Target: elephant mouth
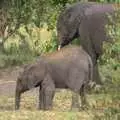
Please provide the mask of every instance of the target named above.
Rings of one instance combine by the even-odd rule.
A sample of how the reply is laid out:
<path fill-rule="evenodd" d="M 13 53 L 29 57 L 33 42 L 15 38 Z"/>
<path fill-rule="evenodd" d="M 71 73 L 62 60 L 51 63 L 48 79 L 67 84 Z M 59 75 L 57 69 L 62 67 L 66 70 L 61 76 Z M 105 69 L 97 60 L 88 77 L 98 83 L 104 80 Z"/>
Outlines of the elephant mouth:
<path fill-rule="evenodd" d="M 38 87 L 41 86 L 42 82 L 44 81 L 42 80 L 37 82 L 36 83 L 34 87 Z"/>
<path fill-rule="evenodd" d="M 78 28 L 76 31 L 72 32 L 70 33 L 72 34 L 68 34 L 63 36 L 60 41 L 61 43 L 59 45 L 58 50 L 61 50 L 59 49 L 67 45 L 73 41 L 74 39 L 79 37 L 80 36 L 78 32 Z"/>

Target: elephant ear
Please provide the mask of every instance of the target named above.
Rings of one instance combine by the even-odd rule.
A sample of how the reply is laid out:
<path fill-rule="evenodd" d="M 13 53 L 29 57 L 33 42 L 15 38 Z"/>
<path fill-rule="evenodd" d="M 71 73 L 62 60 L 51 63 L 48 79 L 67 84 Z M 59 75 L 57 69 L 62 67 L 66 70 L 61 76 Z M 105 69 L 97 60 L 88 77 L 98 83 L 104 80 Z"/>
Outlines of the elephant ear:
<path fill-rule="evenodd" d="M 28 88 L 31 89 L 36 87 L 38 83 L 37 78 L 37 77 L 31 74 L 31 75 L 28 76 L 27 85 L 28 83 Z"/>
<path fill-rule="evenodd" d="M 35 85 L 34 80 L 33 78 L 35 78 L 31 75 L 29 75 L 27 80 L 28 88 L 30 89 L 34 88 Z"/>

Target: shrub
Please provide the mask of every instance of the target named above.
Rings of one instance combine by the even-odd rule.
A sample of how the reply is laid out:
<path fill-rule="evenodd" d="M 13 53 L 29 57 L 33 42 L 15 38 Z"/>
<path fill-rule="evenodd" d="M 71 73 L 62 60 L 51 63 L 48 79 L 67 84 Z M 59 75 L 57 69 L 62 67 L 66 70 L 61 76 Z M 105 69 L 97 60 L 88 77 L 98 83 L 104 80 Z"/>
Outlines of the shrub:
<path fill-rule="evenodd" d="M 120 87 L 120 75 L 119 77 L 120 71 L 120 11 L 117 11 L 115 15 L 116 21 L 113 21 L 112 17 L 110 17 L 110 23 L 117 23 L 115 24 L 110 24 L 106 26 L 107 30 L 108 30 L 108 34 L 112 37 L 113 41 L 112 43 L 104 43 L 103 48 L 103 53 L 104 53 L 102 57 L 101 56 L 100 64 L 102 76 L 105 83 L 105 88 L 109 90 L 109 91 L 113 90 L 112 87 L 113 89 L 114 87 L 114 91 L 118 91 L 120 90 L 119 85 Z"/>

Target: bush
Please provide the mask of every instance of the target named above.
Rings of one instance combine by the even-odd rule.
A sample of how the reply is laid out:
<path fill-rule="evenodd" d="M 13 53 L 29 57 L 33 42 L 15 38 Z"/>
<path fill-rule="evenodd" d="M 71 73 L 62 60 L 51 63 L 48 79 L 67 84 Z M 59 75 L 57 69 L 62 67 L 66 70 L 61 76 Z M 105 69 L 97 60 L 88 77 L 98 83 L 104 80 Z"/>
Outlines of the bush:
<path fill-rule="evenodd" d="M 112 37 L 113 41 L 112 43 L 104 43 L 103 48 L 103 53 L 104 53 L 102 57 L 101 58 L 100 63 L 100 67 L 102 75 L 105 85 L 105 89 L 110 92 L 112 91 L 116 91 L 117 93 L 118 94 L 117 90 L 118 91 L 120 91 L 120 87 L 119 89 L 120 83 L 120 74 L 119 76 L 120 72 L 120 11 L 117 11 L 115 15 L 116 21 L 112 21 L 114 20 L 110 17 L 110 23 L 117 23 L 113 25 L 111 24 L 107 25 L 106 27 L 108 31 L 108 34 Z M 112 89 L 113 88 L 115 89 Z"/>
<path fill-rule="evenodd" d="M 6 67 L 16 65 L 21 65 L 25 63 L 27 63 L 34 60 L 38 56 L 47 52 L 51 52 L 55 50 L 57 50 L 57 43 L 56 32 L 53 30 L 48 32 L 46 28 L 44 28 L 40 31 L 41 30 L 37 28 L 33 28 L 33 32 L 32 30 L 30 35 L 25 31 L 24 27 L 21 27 L 19 31 L 19 37 L 17 34 L 14 36 L 13 36 L 6 41 L 4 45 L 4 52 L 1 52 L 0 57 L 0 67 Z"/>

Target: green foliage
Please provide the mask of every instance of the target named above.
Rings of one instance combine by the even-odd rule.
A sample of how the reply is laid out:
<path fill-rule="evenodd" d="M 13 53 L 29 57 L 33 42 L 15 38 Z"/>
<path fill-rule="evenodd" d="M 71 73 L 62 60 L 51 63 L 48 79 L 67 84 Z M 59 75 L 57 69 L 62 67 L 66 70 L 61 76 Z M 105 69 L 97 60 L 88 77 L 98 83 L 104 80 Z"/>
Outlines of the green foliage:
<path fill-rule="evenodd" d="M 33 60 L 36 58 L 31 55 L 32 54 L 27 54 L 26 56 L 26 53 L 22 53 L 18 54 L 19 53 L 15 54 L 7 55 L 2 53 L 0 56 L 0 68 L 5 68 L 6 66 L 6 68 L 10 66 L 14 66 L 23 64 L 28 63 Z"/>
<path fill-rule="evenodd" d="M 52 36 L 48 44 L 47 44 L 49 48 L 50 49 L 48 49 L 44 52 L 52 52 L 56 50 L 57 50 L 58 46 L 56 45 L 58 45 L 57 40 L 56 33 L 57 32 L 53 31 Z"/>
<path fill-rule="evenodd" d="M 47 31 L 47 27 L 45 27 L 42 29 L 35 28 L 35 29 L 30 26 L 29 27 L 31 30 L 30 35 L 28 34 L 23 25 L 19 30 L 19 35 L 16 35 L 8 39 L 4 44 L 4 52 L 1 52 L 0 63 L 1 63 L 0 67 L 6 67 L 16 65 L 20 65 L 33 60 L 38 56 L 47 52 L 51 52 L 57 50 L 57 44 L 56 31 Z"/>
<path fill-rule="evenodd" d="M 53 30 L 51 38 L 49 40 L 45 40 L 41 41 L 38 47 L 39 47 L 39 50 L 37 50 L 41 52 L 40 53 L 52 52 L 56 50 L 57 50 L 57 44 L 56 35 L 54 31 Z"/>
<path fill-rule="evenodd" d="M 107 26 L 106 27 L 108 31 L 108 34 L 112 37 L 113 41 L 109 43 L 104 43 L 103 50 L 104 48 L 103 53 L 104 53 L 100 61 L 100 64 L 102 76 L 105 83 L 105 90 L 110 91 L 108 92 L 113 92 L 114 90 L 115 94 L 119 94 L 117 93 L 116 92 L 120 90 L 119 88 L 120 84 L 120 75 L 119 77 L 120 70 L 120 11 L 118 10 L 115 15 L 116 20 L 115 18 L 114 20 L 116 21 L 113 21 L 112 17 L 108 16 L 110 17 L 110 24 Z M 111 24 L 111 23 L 115 23 L 116 24 Z"/>
<path fill-rule="evenodd" d="M 73 43 L 71 44 L 80 45 L 80 40 L 78 39 L 76 39 L 71 42 Z"/>
<path fill-rule="evenodd" d="M 119 63 L 120 57 L 120 13 L 118 10 L 115 15 L 116 21 L 114 21 L 115 24 L 116 22 L 116 24 L 109 25 L 107 26 L 108 32 L 108 33 L 111 37 L 113 40 L 111 43 L 105 43 L 103 47 L 104 51 L 105 54 L 103 55 L 102 59 L 104 62 L 105 63 L 114 65 L 112 66 L 115 67 L 119 67 L 120 61 Z M 113 19 L 110 19 L 110 21 L 112 23 L 111 21 L 113 21 Z"/>

